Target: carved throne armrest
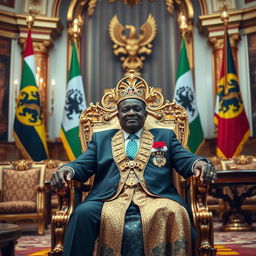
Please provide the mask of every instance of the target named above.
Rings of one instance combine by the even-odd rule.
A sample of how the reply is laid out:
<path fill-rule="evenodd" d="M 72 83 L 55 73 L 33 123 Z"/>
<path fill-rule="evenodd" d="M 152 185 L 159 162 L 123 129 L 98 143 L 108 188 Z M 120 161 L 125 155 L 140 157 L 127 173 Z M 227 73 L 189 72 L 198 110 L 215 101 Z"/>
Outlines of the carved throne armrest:
<path fill-rule="evenodd" d="M 196 244 L 197 242 L 196 248 L 198 248 L 200 256 L 214 256 L 216 253 L 216 249 L 214 248 L 213 225 L 213 219 L 212 212 L 208 209 L 207 204 L 207 199 L 206 201 L 208 186 L 210 185 L 203 184 L 198 177 L 192 176 L 190 182 L 190 186 L 191 204 L 193 215 L 195 227 L 197 233 L 198 239 L 196 239 Z"/>
<path fill-rule="evenodd" d="M 58 193 L 58 208 L 55 215 L 53 215 L 51 225 L 52 225 L 51 232 L 51 239 L 52 239 L 51 243 L 52 247 L 50 252 L 47 252 L 49 256 L 63 256 L 63 247 L 64 235 L 67 224 L 72 213 L 74 209 L 84 198 L 83 194 L 84 192 L 89 193 L 91 186 L 86 184 L 81 183 L 76 181 L 67 181 L 68 187 L 65 189 L 58 190 L 57 195 Z"/>

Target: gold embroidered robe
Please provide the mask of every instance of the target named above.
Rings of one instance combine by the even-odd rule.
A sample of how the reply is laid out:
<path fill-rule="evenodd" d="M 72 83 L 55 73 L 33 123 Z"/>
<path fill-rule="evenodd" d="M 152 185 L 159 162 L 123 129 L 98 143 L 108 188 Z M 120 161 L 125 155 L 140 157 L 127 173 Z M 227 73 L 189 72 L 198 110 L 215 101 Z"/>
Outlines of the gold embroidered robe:
<path fill-rule="evenodd" d="M 183 206 L 176 202 L 167 198 L 161 197 L 152 193 L 148 190 L 147 185 L 143 176 L 145 168 L 150 158 L 151 154 L 152 145 L 154 138 L 152 134 L 144 129 L 141 135 L 139 149 L 134 160 L 130 160 L 125 154 L 125 147 L 124 142 L 123 133 L 120 129 L 115 135 L 112 140 L 112 151 L 114 159 L 120 173 L 120 181 L 116 192 L 114 196 L 105 202 L 102 211 L 98 250 L 97 255 L 105 255 L 101 248 L 110 248 L 113 252 L 113 256 L 121 256 L 121 250 L 126 211 L 132 202 L 138 206 L 140 211 L 144 244 L 144 251 L 146 256 L 156 255 L 161 256 L 173 255 L 178 256 L 191 256 L 191 233 L 190 220 L 187 212 Z"/>

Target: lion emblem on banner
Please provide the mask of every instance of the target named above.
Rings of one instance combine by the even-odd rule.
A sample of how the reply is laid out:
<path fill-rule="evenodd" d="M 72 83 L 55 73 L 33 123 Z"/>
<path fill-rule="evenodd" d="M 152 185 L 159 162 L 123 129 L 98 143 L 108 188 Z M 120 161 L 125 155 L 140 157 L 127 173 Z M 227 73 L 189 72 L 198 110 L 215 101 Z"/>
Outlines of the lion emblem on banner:
<path fill-rule="evenodd" d="M 38 88 L 35 86 L 27 86 L 21 90 L 19 94 L 18 100 L 17 102 L 16 115 L 19 121 L 24 124 L 30 126 L 35 126 L 42 125 L 43 121 L 43 113 L 40 107 L 40 98 Z"/>
<path fill-rule="evenodd" d="M 243 109 L 243 104 L 236 75 L 232 74 L 228 74 L 227 81 L 227 88 L 225 88 L 224 83 L 224 76 L 221 80 L 217 93 L 219 97 L 219 113 L 220 117 L 228 118 L 232 118 L 239 115 Z"/>

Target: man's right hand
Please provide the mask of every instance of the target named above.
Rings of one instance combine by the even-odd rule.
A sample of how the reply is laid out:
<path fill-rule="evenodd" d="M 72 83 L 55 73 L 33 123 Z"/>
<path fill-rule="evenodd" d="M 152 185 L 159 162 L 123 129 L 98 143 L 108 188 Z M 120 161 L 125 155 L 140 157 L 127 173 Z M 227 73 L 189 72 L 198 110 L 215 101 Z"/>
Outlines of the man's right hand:
<path fill-rule="evenodd" d="M 72 179 L 73 173 L 71 168 L 67 166 L 63 166 L 56 170 L 55 174 L 54 172 L 53 174 L 50 181 L 51 186 L 56 189 L 62 189 L 68 186 L 66 181 L 68 181 Z"/>

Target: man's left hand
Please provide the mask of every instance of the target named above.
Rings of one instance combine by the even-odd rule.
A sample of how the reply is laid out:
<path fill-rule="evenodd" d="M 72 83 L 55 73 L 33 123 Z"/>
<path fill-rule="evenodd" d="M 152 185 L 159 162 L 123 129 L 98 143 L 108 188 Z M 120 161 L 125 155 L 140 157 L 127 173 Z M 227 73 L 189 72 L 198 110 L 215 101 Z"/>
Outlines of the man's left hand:
<path fill-rule="evenodd" d="M 194 166 L 194 170 L 193 170 L 196 176 L 196 177 L 200 177 L 200 179 L 202 182 L 209 183 L 214 183 L 214 182 L 217 178 L 216 171 L 213 165 L 204 161 L 200 160 L 196 162 Z"/>

